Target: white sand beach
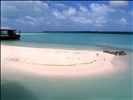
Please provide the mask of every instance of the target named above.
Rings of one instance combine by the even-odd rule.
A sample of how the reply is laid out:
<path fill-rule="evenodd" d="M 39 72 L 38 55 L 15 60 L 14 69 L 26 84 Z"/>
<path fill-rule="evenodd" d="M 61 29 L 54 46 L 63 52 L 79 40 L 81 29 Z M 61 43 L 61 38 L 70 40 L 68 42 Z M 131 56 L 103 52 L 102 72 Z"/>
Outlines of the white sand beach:
<path fill-rule="evenodd" d="M 1 68 L 8 67 L 17 69 L 25 72 L 32 73 L 40 75 L 45 75 L 64 76 L 74 76 L 91 75 L 95 75 L 109 73 L 116 71 L 119 68 L 116 66 L 114 66 L 113 62 L 112 64 L 114 57 L 115 59 L 114 55 L 104 53 L 101 51 L 73 50 L 53 49 L 39 48 L 23 47 L 13 46 L 1 45 Z"/>

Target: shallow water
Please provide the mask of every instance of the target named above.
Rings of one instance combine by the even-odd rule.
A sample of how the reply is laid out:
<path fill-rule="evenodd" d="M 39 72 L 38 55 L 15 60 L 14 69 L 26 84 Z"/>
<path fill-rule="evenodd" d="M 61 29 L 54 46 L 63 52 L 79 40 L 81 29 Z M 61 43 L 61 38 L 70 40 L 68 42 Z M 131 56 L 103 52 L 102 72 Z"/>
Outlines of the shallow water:
<path fill-rule="evenodd" d="M 121 50 L 119 49 L 125 50 L 131 52 L 133 52 L 133 35 L 114 34 L 92 34 L 74 33 L 21 33 L 21 37 L 20 40 L 13 40 L 15 41 L 10 40 L 6 41 L 2 41 L 3 44 L 11 45 L 24 46 L 32 47 L 47 48 L 57 48 L 74 49 L 87 49 L 92 50 L 96 49 L 101 50 L 105 49 L 114 50 Z"/>
<path fill-rule="evenodd" d="M 124 62 L 128 62 L 128 66 L 126 63 L 124 66 L 119 66 L 122 70 L 108 74 L 105 74 L 93 76 L 68 77 L 56 76 L 42 76 L 34 74 L 28 73 L 15 69 L 11 69 L 4 67 L 2 70 L 1 91 L 2 89 L 2 100 L 8 100 L 6 99 L 15 100 L 22 99 L 27 100 L 25 99 L 30 100 L 59 99 L 69 99 L 67 100 L 76 99 L 101 99 L 101 100 L 105 99 L 109 99 L 113 100 L 120 99 L 131 100 L 132 98 L 132 65 L 130 65 L 132 62 L 131 56 L 126 56 L 121 58 L 118 60 L 123 60 Z"/>
<path fill-rule="evenodd" d="M 122 100 L 120 99 L 127 100 L 132 100 L 132 78 L 133 57 L 132 55 L 129 55 L 125 56 L 119 58 L 117 62 L 123 61 L 123 65 L 118 67 L 122 70 L 108 74 L 105 74 L 93 76 L 72 77 L 42 76 L 38 75 L 24 72 L 16 69 L 10 69 L 7 67 L 5 65 L 3 69 L 2 67 L 1 80 L 1 84 L 2 100 L 20 100 L 18 99 L 25 100 L 35 100 L 62 99 L 66 99 L 70 100 L 75 99 L 85 99 L 90 100 L 94 99 L 101 100 L 115 100 L 117 99 Z M 83 34 L 74 34 L 73 36 L 69 34 L 62 35 L 61 38 L 59 34 L 54 34 L 58 36 L 56 36 L 52 38 L 49 35 L 49 39 L 48 39 L 47 35 L 46 38 L 40 38 L 40 43 L 38 39 L 38 38 L 42 36 L 42 34 L 36 38 L 35 37 L 39 34 L 32 34 L 28 33 L 30 34 L 23 34 L 21 40 L 19 41 L 2 41 L 3 44 L 14 45 L 24 46 L 39 47 L 59 48 L 76 49 L 89 49 L 101 50 L 107 48 L 105 49 L 112 50 L 118 50 L 122 48 L 128 52 L 132 52 L 133 48 L 132 47 L 132 36 L 126 35 L 113 35 L 113 36 L 102 34 L 104 35 L 93 35 Z M 53 40 L 50 42 L 45 42 L 47 41 L 51 38 Z M 97 40 L 99 42 L 97 42 L 93 40 Z M 32 38 L 30 39 L 28 41 L 28 38 Z M 64 37 L 69 36 L 66 38 Z M 72 41 L 67 41 L 70 40 Z"/>

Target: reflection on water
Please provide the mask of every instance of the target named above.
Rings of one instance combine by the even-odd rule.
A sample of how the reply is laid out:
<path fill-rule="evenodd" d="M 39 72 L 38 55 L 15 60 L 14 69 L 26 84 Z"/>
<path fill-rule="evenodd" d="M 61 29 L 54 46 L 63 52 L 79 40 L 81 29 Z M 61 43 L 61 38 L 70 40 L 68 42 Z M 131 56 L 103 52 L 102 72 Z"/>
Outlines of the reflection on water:
<path fill-rule="evenodd" d="M 28 100 L 37 100 L 37 98 L 23 86 L 18 83 L 14 82 L 4 82 L 6 83 L 2 83 L 1 86 L 1 100 L 21 100 L 19 99 L 23 100 L 27 99 Z"/>

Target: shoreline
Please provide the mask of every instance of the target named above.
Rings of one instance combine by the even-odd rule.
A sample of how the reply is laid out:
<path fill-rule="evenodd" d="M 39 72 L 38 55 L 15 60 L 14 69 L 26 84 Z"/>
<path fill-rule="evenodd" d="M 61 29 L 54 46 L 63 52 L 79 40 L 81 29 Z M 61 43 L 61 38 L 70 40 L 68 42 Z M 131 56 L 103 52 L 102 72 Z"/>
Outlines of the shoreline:
<path fill-rule="evenodd" d="M 103 53 L 102 51 L 98 51 L 76 50 L 55 49 L 38 48 L 24 47 L 4 45 L 2 43 L 1 48 L 1 58 L 2 62 L 1 64 L 2 70 L 5 66 L 6 68 L 8 67 L 17 69 L 27 73 L 32 73 L 40 75 L 51 76 L 87 76 L 94 75 L 105 74 L 114 72 L 119 69 L 119 66 L 114 66 L 113 61 L 114 63 L 115 56 L 110 54 Z"/>

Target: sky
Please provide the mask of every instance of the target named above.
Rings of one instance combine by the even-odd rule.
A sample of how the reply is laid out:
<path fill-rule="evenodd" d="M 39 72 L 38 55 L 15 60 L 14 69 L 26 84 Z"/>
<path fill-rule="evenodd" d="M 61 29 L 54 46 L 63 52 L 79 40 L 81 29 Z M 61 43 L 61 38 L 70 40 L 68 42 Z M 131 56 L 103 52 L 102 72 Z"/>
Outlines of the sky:
<path fill-rule="evenodd" d="M 1 26 L 13 28 L 21 31 L 22 32 L 31 32 L 52 31 L 133 31 L 133 1 L 128 1 L 124 0 L 122 1 L 1 1 Z"/>

